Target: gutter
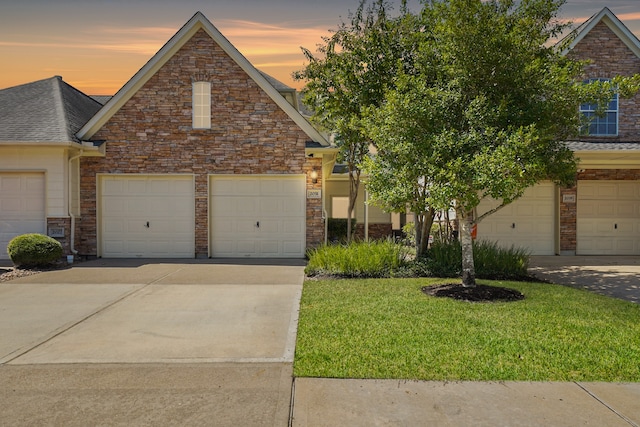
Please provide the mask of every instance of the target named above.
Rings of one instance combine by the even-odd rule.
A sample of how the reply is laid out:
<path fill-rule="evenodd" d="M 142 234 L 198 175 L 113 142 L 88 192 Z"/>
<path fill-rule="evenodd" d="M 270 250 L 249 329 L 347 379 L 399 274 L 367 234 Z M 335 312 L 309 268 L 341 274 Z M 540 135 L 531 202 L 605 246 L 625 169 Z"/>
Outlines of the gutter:
<path fill-rule="evenodd" d="M 73 193 L 71 174 L 72 166 L 72 162 L 82 156 L 84 152 L 84 149 L 80 149 L 79 153 L 75 156 L 69 158 L 68 163 L 68 172 L 67 176 L 68 180 L 68 213 L 71 219 L 70 240 L 70 252 L 75 256 L 79 253 L 75 248 L 75 215 L 73 214 L 72 203 L 72 191 Z"/>

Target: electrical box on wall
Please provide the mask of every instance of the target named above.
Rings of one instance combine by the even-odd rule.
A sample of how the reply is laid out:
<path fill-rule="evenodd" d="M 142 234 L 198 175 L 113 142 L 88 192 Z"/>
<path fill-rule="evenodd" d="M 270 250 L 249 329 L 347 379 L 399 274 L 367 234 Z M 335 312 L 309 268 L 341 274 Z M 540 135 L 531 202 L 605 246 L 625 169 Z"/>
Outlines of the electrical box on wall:
<path fill-rule="evenodd" d="M 48 236 L 51 237 L 58 238 L 65 237 L 64 231 L 64 227 L 49 227 L 48 230 Z"/>

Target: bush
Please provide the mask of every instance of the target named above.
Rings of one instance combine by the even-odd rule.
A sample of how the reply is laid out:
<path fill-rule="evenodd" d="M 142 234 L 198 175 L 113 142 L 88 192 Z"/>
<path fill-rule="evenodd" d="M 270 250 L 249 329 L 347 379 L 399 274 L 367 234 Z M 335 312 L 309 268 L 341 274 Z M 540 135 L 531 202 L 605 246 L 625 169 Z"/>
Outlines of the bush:
<path fill-rule="evenodd" d="M 397 276 L 399 272 L 405 272 L 407 264 L 406 260 L 410 251 L 403 245 L 386 240 L 369 242 L 353 242 L 348 245 L 336 244 L 324 245 L 309 252 L 309 262 L 305 270 L 306 274 L 310 276 L 317 275 L 328 275 L 346 277 L 384 277 Z"/>
<path fill-rule="evenodd" d="M 348 220 L 341 218 L 328 218 L 327 221 L 328 221 L 327 225 L 328 239 L 331 242 L 338 242 L 345 243 L 347 235 L 347 228 Z M 352 236 L 355 234 L 356 220 L 355 218 L 351 218 L 351 226 Z"/>
<path fill-rule="evenodd" d="M 496 242 L 476 241 L 474 245 L 474 261 L 476 273 L 476 277 L 488 279 L 524 279 L 529 278 L 527 270 L 528 266 L 529 253 L 524 249 L 512 247 L 508 248 L 499 247 Z M 461 277 L 462 262 L 461 247 L 458 241 L 448 243 L 435 241 L 427 252 L 427 258 L 420 260 L 416 260 L 417 266 L 414 270 L 421 275 L 425 275 L 437 277 Z"/>
<path fill-rule="evenodd" d="M 15 266 L 20 267 L 42 267 L 47 266 L 60 260 L 63 252 L 62 245 L 56 240 L 50 237 L 40 234 L 26 234 L 15 237 L 11 240 L 7 247 L 8 254 Z"/>

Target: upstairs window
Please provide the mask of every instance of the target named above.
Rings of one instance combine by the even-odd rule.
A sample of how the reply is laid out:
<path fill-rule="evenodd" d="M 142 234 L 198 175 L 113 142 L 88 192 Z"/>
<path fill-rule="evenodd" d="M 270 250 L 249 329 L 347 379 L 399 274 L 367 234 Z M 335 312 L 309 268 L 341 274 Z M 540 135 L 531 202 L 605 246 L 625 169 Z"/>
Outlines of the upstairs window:
<path fill-rule="evenodd" d="M 211 83 L 207 82 L 194 82 L 192 89 L 193 94 L 192 105 L 192 125 L 194 129 L 211 129 Z"/>
<path fill-rule="evenodd" d="M 594 136 L 617 136 L 618 132 L 618 94 L 616 93 L 609 102 L 603 116 L 595 115 L 599 105 L 595 104 L 585 103 L 580 105 L 580 111 L 589 121 L 588 130 L 588 134 Z M 589 83 L 595 81 L 609 81 L 609 79 L 591 79 L 584 82 Z"/>

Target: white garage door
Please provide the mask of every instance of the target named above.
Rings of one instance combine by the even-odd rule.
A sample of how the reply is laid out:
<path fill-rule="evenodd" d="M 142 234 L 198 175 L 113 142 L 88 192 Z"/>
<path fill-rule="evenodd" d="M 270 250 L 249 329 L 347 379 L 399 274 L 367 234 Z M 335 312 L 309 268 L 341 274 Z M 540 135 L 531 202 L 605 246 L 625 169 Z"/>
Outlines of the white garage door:
<path fill-rule="evenodd" d="M 577 193 L 577 253 L 581 255 L 640 255 L 640 183 L 636 181 L 579 181 Z"/>
<path fill-rule="evenodd" d="M 100 238 L 101 256 L 112 258 L 193 258 L 195 251 L 195 213 L 194 184 L 192 176 L 140 175 L 111 175 L 101 177 L 100 212 L 101 233 Z"/>
<path fill-rule="evenodd" d="M 532 255 L 555 255 L 555 227 L 554 214 L 555 188 L 552 183 L 542 183 L 527 189 L 522 197 L 481 221 L 478 225 L 478 239 L 497 242 L 501 247 L 518 247 L 528 249 Z M 478 209 L 478 215 L 486 212 L 490 207 L 495 206 L 495 201 L 482 201 Z"/>
<path fill-rule="evenodd" d="M 215 257 L 263 257 L 296 258 L 303 257 L 305 253 L 306 214 L 305 183 L 305 176 L 230 176 L 215 176 L 211 178 L 210 193 L 211 255 Z"/>
<path fill-rule="evenodd" d="M 12 238 L 21 234 L 30 233 L 45 233 L 45 188 L 44 173 L 0 173 L 0 259 L 9 259 L 6 249 L 7 245 Z"/>

